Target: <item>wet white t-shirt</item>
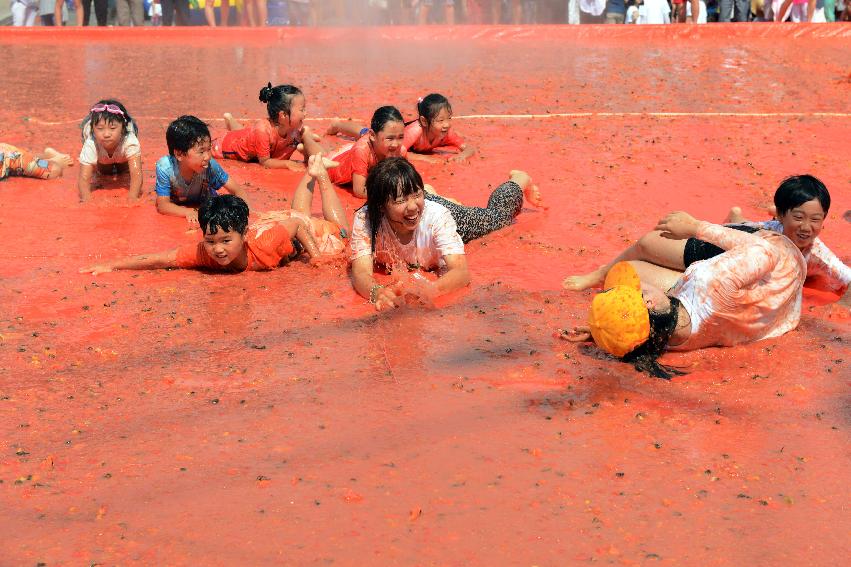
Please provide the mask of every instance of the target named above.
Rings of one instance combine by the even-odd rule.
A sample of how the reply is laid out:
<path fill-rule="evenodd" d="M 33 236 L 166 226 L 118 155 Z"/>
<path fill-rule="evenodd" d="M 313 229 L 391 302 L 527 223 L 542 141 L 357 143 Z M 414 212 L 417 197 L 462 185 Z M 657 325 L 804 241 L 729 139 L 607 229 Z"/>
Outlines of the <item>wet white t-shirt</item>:
<path fill-rule="evenodd" d="M 134 125 L 111 155 L 101 146 L 97 144 L 92 134 L 90 123 L 86 122 L 83 127 L 83 146 L 79 158 L 79 162 L 84 165 L 109 164 L 122 164 L 140 153 L 140 145 L 137 137 L 133 131 L 135 127 Z"/>
<path fill-rule="evenodd" d="M 457 232 L 456 224 L 448 209 L 439 203 L 425 201 L 422 215 L 411 240 L 407 245 L 401 243 L 387 220 L 384 216 L 376 236 L 374 262 L 391 267 L 399 262 L 403 262 L 409 267 L 418 267 L 426 270 L 445 267 L 444 256 L 465 253 L 463 241 Z M 364 206 L 355 214 L 351 239 L 352 260 L 373 254 L 369 221 L 367 217 L 367 207 Z"/>

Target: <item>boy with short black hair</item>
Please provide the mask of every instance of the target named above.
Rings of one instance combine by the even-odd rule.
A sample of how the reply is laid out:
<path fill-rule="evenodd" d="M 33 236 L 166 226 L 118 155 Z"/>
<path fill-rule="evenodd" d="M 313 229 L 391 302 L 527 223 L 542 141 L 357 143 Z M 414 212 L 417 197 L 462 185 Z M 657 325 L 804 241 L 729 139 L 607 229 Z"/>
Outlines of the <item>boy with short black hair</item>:
<path fill-rule="evenodd" d="M 209 196 L 218 195 L 217 191 L 222 188 L 247 202 L 247 194 L 239 184 L 230 179 L 228 175 L 211 156 L 211 138 L 208 126 L 195 116 L 185 115 L 173 121 L 167 129 L 166 138 L 169 154 L 156 162 L 156 205 L 159 213 L 185 217 L 192 228 L 198 226 L 198 214 L 197 207 Z"/>
<path fill-rule="evenodd" d="M 324 167 L 334 162 L 324 162 L 321 153 L 310 157 L 308 172 L 297 188 L 293 198 L 293 209 L 267 213 L 257 222 L 248 226 L 249 209 L 244 200 L 234 195 L 213 195 L 203 202 L 198 211 L 198 220 L 204 235 L 203 241 L 162 252 L 114 260 L 81 269 L 81 273 L 97 274 L 123 269 L 139 270 L 168 268 L 207 269 L 215 271 L 238 272 L 249 270 L 270 270 L 294 260 L 304 251 L 309 255 L 312 264 L 339 254 L 345 249 L 349 231 L 343 208 Z M 311 204 L 316 183 L 320 187 L 324 219 L 310 216 Z"/>

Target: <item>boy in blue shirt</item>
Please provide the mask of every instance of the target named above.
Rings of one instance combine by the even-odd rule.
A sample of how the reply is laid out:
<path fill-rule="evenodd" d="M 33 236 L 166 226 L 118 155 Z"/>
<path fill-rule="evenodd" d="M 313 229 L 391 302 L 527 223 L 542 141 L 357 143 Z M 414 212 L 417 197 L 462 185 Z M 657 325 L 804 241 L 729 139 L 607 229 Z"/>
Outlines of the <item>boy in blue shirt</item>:
<path fill-rule="evenodd" d="M 207 125 L 195 116 L 185 115 L 173 121 L 167 129 L 166 138 L 169 154 L 156 162 L 156 205 L 159 213 L 185 217 L 192 228 L 198 227 L 198 217 L 197 208 L 209 195 L 218 195 L 217 191 L 222 188 L 247 202 L 247 194 L 241 186 L 229 178 L 227 174 L 211 156 L 211 137 Z"/>

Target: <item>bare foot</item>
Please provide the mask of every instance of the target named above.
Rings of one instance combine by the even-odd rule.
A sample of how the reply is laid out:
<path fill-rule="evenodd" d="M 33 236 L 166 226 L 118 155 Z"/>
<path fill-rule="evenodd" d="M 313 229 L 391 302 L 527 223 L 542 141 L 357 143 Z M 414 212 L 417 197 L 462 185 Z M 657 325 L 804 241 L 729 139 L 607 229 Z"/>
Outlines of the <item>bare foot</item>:
<path fill-rule="evenodd" d="M 226 126 L 229 131 L 238 130 L 242 129 L 242 126 L 240 122 L 234 118 L 232 114 L 228 112 L 224 112 L 223 116 Z"/>
<path fill-rule="evenodd" d="M 593 287 L 602 285 L 605 279 L 605 273 L 600 269 L 599 269 L 589 273 L 581 275 L 569 276 L 563 280 L 562 286 L 566 289 L 572 291 L 582 291 Z"/>
<path fill-rule="evenodd" d="M 73 165 L 73 161 L 69 154 L 65 154 L 61 153 L 50 147 L 46 147 L 43 152 L 48 161 L 51 161 L 62 167 L 69 167 Z"/>
<path fill-rule="evenodd" d="M 429 184 L 424 184 L 423 188 L 426 193 L 432 194 L 440 197 L 458 205 L 463 206 L 463 203 L 453 198 L 440 195 L 435 191 L 434 187 Z"/>
<path fill-rule="evenodd" d="M 333 120 L 326 131 L 326 135 L 331 136 L 335 136 L 341 132 L 338 121 Z"/>
<path fill-rule="evenodd" d="M 730 210 L 726 218 L 724 219 L 723 223 L 741 223 L 745 221 L 745 218 L 743 217 L 741 208 L 737 206 L 733 206 Z"/>
<path fill-rule="evenodd" d="M 538 185 L 530 185 L 524 189 L 524 195 L 527 201 L 534 206 L 544 209 L 548 209 L 548 206 L 544 204 Z"/>

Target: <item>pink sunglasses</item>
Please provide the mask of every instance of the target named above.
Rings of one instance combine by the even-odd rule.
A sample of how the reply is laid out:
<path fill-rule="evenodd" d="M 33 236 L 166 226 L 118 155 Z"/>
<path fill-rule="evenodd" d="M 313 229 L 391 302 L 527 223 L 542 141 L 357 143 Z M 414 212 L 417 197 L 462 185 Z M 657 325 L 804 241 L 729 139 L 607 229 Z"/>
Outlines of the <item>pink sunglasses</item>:
<path fill-rule="evenodd" d="M 115 114 L 119 115 L 124 116 L 124 112 L 117 106 L 112 104 L 98 104 L 91 108 L 91 112 L 103 112 L 105 111 L 111 114 Z"/>

